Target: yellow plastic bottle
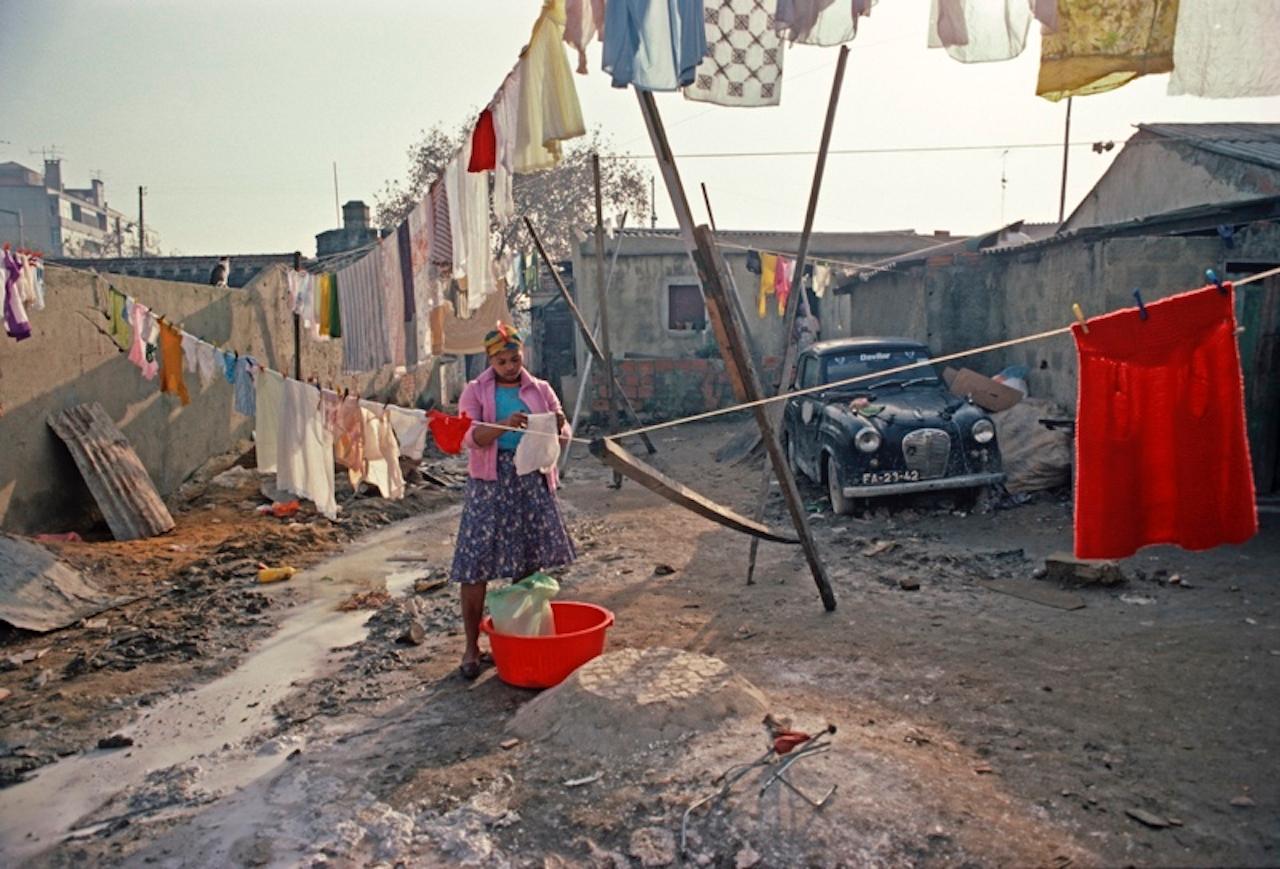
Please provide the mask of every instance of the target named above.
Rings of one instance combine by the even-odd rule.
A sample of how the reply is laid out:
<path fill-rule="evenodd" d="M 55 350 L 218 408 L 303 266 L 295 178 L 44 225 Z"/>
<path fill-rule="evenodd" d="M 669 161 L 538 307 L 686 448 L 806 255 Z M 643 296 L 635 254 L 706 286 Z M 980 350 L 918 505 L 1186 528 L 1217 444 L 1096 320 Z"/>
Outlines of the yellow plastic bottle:
<path fill-rule="evenodd" d="M 280 566 L 282 567 L 266 568 L 259 569 L 258 578 L 259 583 L 264 584 L 288 580 L 298 572 L 296 568 L 289 566 Z"/>

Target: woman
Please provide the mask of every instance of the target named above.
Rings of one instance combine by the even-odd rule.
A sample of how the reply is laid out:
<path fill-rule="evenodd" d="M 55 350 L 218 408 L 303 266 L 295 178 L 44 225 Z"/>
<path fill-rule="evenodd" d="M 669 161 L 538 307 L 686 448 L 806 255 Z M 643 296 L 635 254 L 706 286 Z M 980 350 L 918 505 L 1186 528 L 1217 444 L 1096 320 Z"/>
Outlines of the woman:
<path fill-rule="evenodd" d="M 513 457 L 523 433 L 506 429 L 524 429 L 530 413 L 555 412 L 562 445 L 569 434 L 561 405 L 550 384 L 529 374 L 523 367 L 522 338 L 514 328 L 501 324 L 484 339 L 490 367 L 464 388 L 458 409 L 476 421 L 463 439 L 468 451 L 468 479 L 450 579 L 459 583 L 466 645 L 460 669 L 463 678 L 474 679 L 480 674 L 479 626 L 483 613 L 487 582 L 501 578 L 519 580 L 541 569 L 570 564 L 577 555 L 563 521 L 555 494 L 558 480 L 556 470 L 517 475 Z"/>

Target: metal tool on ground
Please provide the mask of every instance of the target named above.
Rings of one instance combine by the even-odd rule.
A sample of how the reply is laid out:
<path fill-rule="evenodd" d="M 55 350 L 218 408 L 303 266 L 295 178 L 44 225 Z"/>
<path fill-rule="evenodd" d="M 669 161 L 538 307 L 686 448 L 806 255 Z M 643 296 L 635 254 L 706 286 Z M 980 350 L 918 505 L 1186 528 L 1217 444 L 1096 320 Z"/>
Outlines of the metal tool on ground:
<path fill-rule="evenodd" d="M 680 844 L 680 856 L 687 855 L 688 824 L 691 814 L 700 807 L 728 794 L 734 784 L 754 770 L 775 768 L 759 789 L 758 796 L 763 796 L 774 783 L 780 783 L 816 809 L 823 809 L 838 789 L 838 785 L 833 785 L 821 798 L 815 799 L 805 793 L 786 777 L 788 770 L 799 761 L 825 753 L 832 747 L 831 739 L 837 728 L 830 723 L 815 735 L 788 728 L 771 715 L 765 715 L 764 724 L 769 735 L 770 745 L 767 751 L 754 761 L 731 767 L 715 779 L 721 783 L 717 790 L 698 799 L 685 810 L 682 817 Z"/>

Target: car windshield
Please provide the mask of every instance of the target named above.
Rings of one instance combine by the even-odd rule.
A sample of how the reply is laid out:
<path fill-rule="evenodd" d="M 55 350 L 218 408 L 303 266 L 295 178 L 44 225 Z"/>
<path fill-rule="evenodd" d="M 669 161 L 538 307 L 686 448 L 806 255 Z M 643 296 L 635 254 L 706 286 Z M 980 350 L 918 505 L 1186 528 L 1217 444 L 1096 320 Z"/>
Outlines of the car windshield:
<path fill-rule="evenodd" d="M 877 385 L 907 385 L 911 383 L 931 383 L 937 381 L 937 374 L 932 364 L 916 364 L 928 361 L 926 350 L 907 347 L 869 348 L 828 355 L 824 357 L 824 383 L 833 384 L 853 378 L 865 378 L 845 388 L 865 390 Z M 914 367 L 878 378 L 869 375 L 900 368 L 915 363 Z"/>

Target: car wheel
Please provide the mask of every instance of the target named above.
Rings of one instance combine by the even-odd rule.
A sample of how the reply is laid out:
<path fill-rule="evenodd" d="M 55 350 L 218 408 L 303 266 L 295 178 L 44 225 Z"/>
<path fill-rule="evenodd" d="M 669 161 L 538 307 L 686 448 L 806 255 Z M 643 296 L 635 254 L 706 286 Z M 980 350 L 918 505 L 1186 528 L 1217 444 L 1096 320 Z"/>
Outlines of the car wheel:
<path fill-rule="evenodd" d="M 827 454 L 826 459 L 826 471 L 828 495 L 833 512 L 838 515 L 852 515 L 854 508 L 854 500 L 844 495 L 840 481 L 838 464 L 833 455 Z"/>
<path fill-rule="evenodd" d="M 796 449 L 794 439 L 787 435 L 785 439 L 784 447 L 789 467 L 794 477 L 799 478 L 805 475 L 797 460 Z"/>

